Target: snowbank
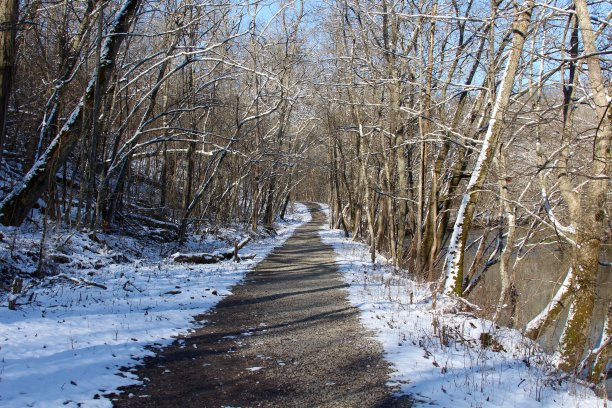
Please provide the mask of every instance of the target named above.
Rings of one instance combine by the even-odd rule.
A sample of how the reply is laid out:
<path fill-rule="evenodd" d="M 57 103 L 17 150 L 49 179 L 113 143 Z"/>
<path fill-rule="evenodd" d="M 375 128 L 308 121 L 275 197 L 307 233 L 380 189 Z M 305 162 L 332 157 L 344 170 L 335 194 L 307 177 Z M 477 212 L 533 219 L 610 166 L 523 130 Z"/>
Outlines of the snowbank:
<path fill-rule="evenodd" d="M 452 305 L 446 299 L 438 299 L 437 308 L 432 310 L 432 295 L 428 287 L 411 280 L 405 271 L 396 274 L 383 257 L 378 256 L 374 267 L 371 262 L 368 247 L 345 238 L 340 230 L 331 230 L 326 224 L 320 232 L 322 239 L 335 249 L 340 270 L 349 287 L 349 298 L 352 304 L 360 309 L 361 322 L 373 332 L 384 347 L 386 359 L 395 367 L 389 383 L 397 388 L 398 393 L 411 395 L 417 405 L 432 405 L 444 407 L 603 407 L 604 401 L 596 397 L 590 389 L 561 379 L 551 366 L 552 356 L 545 354 L 532 342 L 515 330 L 497 327 L 491 322 L 467 314 L 443 313 Z"/>
<path fill-rule="evenodd" d="M 287 217 L 287 221 L 277 225 L 277 236 L 260 240 L 247 246 L 244 250 L 257 255 L 254 260 L 237 263 L 229 261 L 211 265 L 188 265 L 171 262 L 166 249 L 157 244 L 106 235 L 91 238 L 84 234 L 50 233 L 45 251 L 61 251 L 60 261 L 67 263 L 56 267 L 71 280 L 57 278 L 53 284 L 28 291 L 17 311 L 8 310 L 6 295 L 0 297 L 0 407 L 52 407 L 65 406 L 110 407 L 112 402 L 103 396 L 123 386 L 139 382 L 131 372 L 121 372 L 118 368 L 134 366 L 145 356 L 152 355 L 154 349 L 168 345 L 179 335 L 188 333 L 194 326 L 193 316 L 204 313 L 219 302 L 244 275 L 289 237 L 297 226 L 309 220 L 310 215 L 304 205 L 296 205 L 294 212 Z M 0 257 L 7 265 L 9 260 L 23 271 L 33 272 L 37 268 L 28 251 L 35 253 L 40 249 L 41 233 L 5 228 L 1 232 L 4 236 L 0 245 Z M 195 236 L 187 247 L 198 248 L 225 245 L 210 238 L 199 239 Z M 107 290 L 85 283 L 90 282 L 106 286 Z M 74 280 L 84 282 L 77 286 Z"/>

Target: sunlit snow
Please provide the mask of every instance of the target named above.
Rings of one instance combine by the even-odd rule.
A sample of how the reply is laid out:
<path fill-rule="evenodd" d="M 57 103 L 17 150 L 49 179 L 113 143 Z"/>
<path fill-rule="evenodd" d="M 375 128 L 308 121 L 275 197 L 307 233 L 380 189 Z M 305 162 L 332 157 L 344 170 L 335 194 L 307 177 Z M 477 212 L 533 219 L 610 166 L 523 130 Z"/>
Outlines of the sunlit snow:
<path fill-rule="evenodd" d="M 0 407 L 75 407 L 81 404 L 88 407 L 109 407 L 112 402 L 104 396 L 123 386 L 140 382 L 133 373 L 118 370 L 122 367 L 133 367 L 145 356 L 153 354 L 154 349 L 166 346 L 195 327 L 194 316 L 205 312 L 218 303 L 245 274 L 288 238 L 296 227 L 311 218 L 304 206 L 297 205 L 295 213 L 287 217 L 289 221 L 278 225 L 278 236 L 259 240 L 246 246 L 244 250 L 257 255 L 255 259 L 238 263 L 227 261 L 211 265 L 175 264 L 168 255 L 160 254 L 160 245 L 142 246 L 137 242 L 124 237 L 112 245 L 113 236 L 106 236 L 110 247 L 101 246 L 92 252 L 93 243 L 84 233 L 61 237 L 71 250 L 70 277 L 89 280 L 106 286 L 107 290 L 87 285 L 76 286 L 68 281 L 33 290 L 23 299 L 17 311 L 7 310 L 7 300 L 1 297 L 0 320 Z M 19 243 L 36 248 L 41 239 L 39 232 L 28 234 L 20 232 Z M 123 256 L 123 249 L 130 259 L 122 263 L 112 261 L 113 257 Z M 0 256 L 12 256 L 8 247 L 1 247 Z M 1 231 L 6 236 L 18 233 L 15 229 L 6 228 Z M 191 242 L 192 247 L 215 243 Z M 36 265 L 22 265 L 25 270 Z"/>
<path fill-rule="evenodd" d="M 363 324 L 372 331 L 384 347 L 385 357 L 394 367 L 389 383 L 400 393 L 411 395 L 416 406 L 433 406 L 459 408 L 470 407 L 604 407 L 604 401 L 596 397 L 592 391 L 569 378 L 564 378 L 551 367 L 554 356 L 542 352 L 536 344 L 525 338 L 517 331 L 499 327 L 492 322 L 466 313 L 455 313 L 452 302 L 446 297 L 439 295 L 436 309 L 432 309 L 432 294 L 428 284 L 418 283 L 404 271 L 395 272 L 385 258 L 378 256 L 375 265 L 371 264 L 368 246 L 344 237 L 341 230 L 330 230 L 326 225 L 320 233 L 324 241 L 333 246 L 341 273 L 349 286 L 349 300 L 361 310 L 360 318 Z"/>

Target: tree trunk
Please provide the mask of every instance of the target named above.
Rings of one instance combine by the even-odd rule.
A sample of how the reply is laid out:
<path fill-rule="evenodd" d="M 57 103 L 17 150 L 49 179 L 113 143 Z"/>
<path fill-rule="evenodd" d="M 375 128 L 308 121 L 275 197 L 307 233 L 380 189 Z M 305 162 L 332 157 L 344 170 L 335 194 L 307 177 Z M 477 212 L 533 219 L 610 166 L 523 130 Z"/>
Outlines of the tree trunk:
<path fill-rule="evenodd" d="M 569 372 L 574 369 L 581 360 L 588 337 L 595 300 L 596 274 L 598 267 L 598 259 L 600 247 L 599 239 L 593 239 L 589 236 L 578 233 L 576 237 L 576 247 L 574 248 L 573 263 L 572 267 L 575 272 L 575 276 L 572 282 L 571 289 L 573 295 L 567 320 L 559 344 L 557 354 L 559 358 L 558 367 Z"/>
<path fill-rule="evenodd" d="M 95 210 L 92 210 L 91 205 L 96 187 L 96 182 L 97 154 L 100 137 L 101 127 L 100 119 L 102 94 L 100 86 L 100 78 L 97 74 L 95 77 L 93 103 L 91 117 L 92 121 L 91 136 L 91 143 L 89 147 L 89 152 L 86 169 L 87 177 L 87 184 L 85 204 L 85 223 L 89 222 L 90 228 L 93 228 L 95 223 Z M 98 18 L 98 31 L 96 39 L 96 72 L 100 72 L 102 46 L 102 42 L 104 26 L 104 9 L 101 7 Z"/>
<path fill-rule="evenodd" d="M 599 267 L 599 259 L 601 243 L 604 227 L 606 202 L 612 158 L 610 147 L 612 140 L 612 111 L 609 107 L 609 98 L 601 68 L 586 0 L 575 0 L 575 9 L 581 31 L 587 62 L 589 79 L 592 90 L 592 97 L 595 104 L 599 127 L 596 132 L 593 150 L 593 160 L 590 173 L 593 177 L 588 179 L 581 202 L 578 218 L 573 220 L 576 228 L 572 265 L 576 276 L 572 288 L 574 294 L 567 321 L 563 331 L 557 353 L 559 357 L 558 367 L 568 371 L 575 368 L 582 357 L 588 338 L 595 299 L 596 280 Z"/>
<path fill-rule="evenodd" d="M 427 162 L 430 149 L 433 156 L 434 150 L 434 144 L 429 149 L 425 141 L 431 132 L 432 114 L 432 90 L 434 58 L 433 54 L 435 39 L 435 19 L 431 19 L 428 42 L 427 63 L 425 71 L 425 85 L 422 97 L 422 113 L 419 117 L 419 122 L 421 133 L 421 163 L 419 181 L 419 198 L 416 237 L 416 257 L 415 262 L 416 268 L 415 272 L 427 272 L 428 278 L 433 279 L 431 246 L 435 240 L 437 216 L 437 191 L 436 181 L 432 180 L 431 192 L 429 196 L 427 216 L 425 210 L 427 203 L 425 190 L 427 174 Z M 438 2 L 434 1 L 431 14 L 436 16 L 438 7 Z M 432 176 L 435 176 L 435 171 L 432 171 Z M 430 227 L 426 229 L 428 223 Z"/>
<path fill-rule="evenodd" d="M 81 51 L 88 38 L 87 33 L 89 32 L 92 18 L 95 14 L 95 8 L 100 0 L 88 1 L 84 16 L 80 23 L 79 30 L 72 40 L 72 47 L 75 51 L 67 57 L 66 61 L 62 61 L 62 75 L 53 83 L 55 84 L 45 106 L 42 120 L 38 132 L 38 140 L 35 155 L 36 160 L 40 157 L 46 142 L 51 136 L 51 130 L 56 131 L 55 126 L 58 121 L 58 116 L 60 112 L 60 99 L 61 93 L 66 85 L 70 83 L 70 79 L 81 60 L 79 57 Z"/>
<path fill-rule="evenodd" d="M 430 215 L 425 230 L 425 236 L 430 237 L 424 250 L 429 256 L 428 266 L 430 270 L 430 280 L 432 277 L 434 262 L 440 253 L 441 248 L 449 222 L 449 210 L 456 190 L 459 184 L 465 163 L 465 148 L 459 147 L 454 159 L 450 164 L 452 176 L 445 182 L 441 179 L 443 166 L 451 150 L 451 142 L 445 141 L 441 145 L 432 168 L 432 186 L 430 190 Z M 451 130 L 456 130 L 464 114 L 464 108 L 468 100 L 468 93 L 467 89 L 460 93 L 457 105 L 450 126 Z M 478 68 L 481 64 L 481 58 L 487 38 L 483 36 L 475 56 L 475 61 L 472 66 L 465 82 L 465 86 L 471 86 Z M 462 50 L 460 45 L 455 57 L 458 61 Z M 451 139 L 451 131 L 445 133 L 445 139 Z M 431 229 L 435 230 L 433 235 Z M 475 109 L 476 105 L 471 108 Z"/>
<path fill-rule="evenodd" d="M 112 158 L 107 172 L 103 180 L 97 195 L 96 206 L 96 223 L 101 223 L 105 225 L 110 225 L 114 216 L 114 210 L 119 191 L 123 189 L 126 174 L 129 169 L 130 163 L 135 147 L 141 138 L 147 125 L 150 124 L 150 119 L 154 112 L 157 105 L 157 98 L 162 85 L 165 83 L 166 73 L 169 63 L 169 59 L 167 59 L 158 66 L 157 80 L 146 98 L 147 106 L 132 137 L 119 149 L 119 137 L 113 151 Z M 176 47 L 180 38 L 177 33 L 175 41 L 169 47 L 166 52 L 166 58 L 172 54 Z M 171 179 L 169 176 L 169 169 L 166 156 L 164 159 L 164 177 Z M 190 61 L 185 61 L 173 70 L 178 71 L 189 65 Z M 163 109 L 167 108 L 167 98 L 163 98 Z M 137 107 L 134 107 L 130 115 L 134 113 L 138 110 L 139 103 Z M 168 124 L 164 117 L 164 132 Z M 111 187 L 111 180 L 115 177 L 115 183 Z M 167 185 L 163 185 L 162 189 L 169 189 Z M 164 196 L 163 200 L 165 204 L 168 197 Z M 167 147 L 164 140 L 164 150 Z M 120 134 L 123 130 L 120 128 Z"/>
<path fill-rule="evenodd" d="M 271 175 L 268 184 L 267 192 L 266 197 L 266 203 L 264 213 L 263 224 L 269 227 L 273 225 L 275 210 L 274 212 L 275 204 L 275 194 L 274 196 L 275 188 L 275 176 Z"/>
<path fill-rule="evenodd" d="M 4 147 L 6 124 L 8 108 L 11 90 L 16 51 L 16 42 L 15 42 L 19 9 L 19 4 L 18 0 L 1 0 L 0 3 L 0 163 L 2 162 Z"/>
<path fill-rule="evenodd" d="M 445 293 L 449 295 L 461 296 L 462 292 L 464 250 L 479 194 L 485 180 L 489 166 L 497 148 L 499 136 L 501 132 L 503 114 L 509 102 L 511 93 L 531 18 L 532 9 L 534 4 L 534 0 L 527 0 L 523 6 L 516 11 L 515 20 L 513 27 L 513 40 L 511 50 L 498 94 L 489 120 L 489 124 L 480 153 L 458 211 L 445 263 Z"/>
<path fill-rule="evenodd" d="M 514 272 L 509 271 L 510 267 L 510 259 L 512 254 L 516 233 L 516 210 L 514 206 L 510 204 L 508 197 L 508 191 L 509 187 L 505 154 L 500 150 L 497 162 L 499 182 L 500 219 L 501 227 L 506 223 L 508 232 L 500 256 L 499 273 L 500 271 L 501 289 L 499 299 L 495 314 L 494 321 L 496 321 L 499 314 L 504 308 L 508 308 L 512 312 L 514 308 L 513 302 L 516 301 Z M 511 322 L 513 319 L 513 312 L 509 316 Z M 500 236 L 503 235 L 503 227 L 500 232 Z"/>
<path fill-rule="evenodd" d="M 288 207 L 288 205 L 290 201 L 290 197 L 291 195 L 289 191 L 286 195 L 281 208 L 280 215 L 279 215 L 281 220 L 285 220 L 286 211 Z"/>
<path fill-rule="evenodd" d="M 80 135 L 79 126 L 85 109 L 92 109 L 96 78 L 94 77 L 89 83 L 83 96 L 51 143 L 43 154 L 24 178 L 0 204 L 0 221 L 5 225 L 17 226 L 21 224 L 40 196 L 47 190 L 49 183 L 54 177 L 60 166 L 64 164 L 76 144 Z M 102 92 L 106 92 L 114 69 L 116 56 L 123 40 L 127 35 L 131 21 L 140 5 L 140 0 L 126 0 L 118 12 L 105 42 L 101 58 L 100 69 L 96 74 L 99 79 L 99 85 Z"/>
<path fill-rule="evenodd" d="M 368 227 L 368 231 L 370 238 L 370 256 L 373 263 L 375 262 L 376 252 L 376 236 L 374 228 L 374 216 L 373 199 L 370 192 L 369 179 L 367 172 L 367 168 L 370 152 L 369 142 L 363 132 L 363 127 L 361 123 L 359 123 L 359 137 L 362 141 L 361 145 L 363 148 L 363 159 L 360 155 L 359 162 L 360 170 L 361 174 L 360 178 L 362 182 L 361 188 L 364 194 L 363 199 Z"/>

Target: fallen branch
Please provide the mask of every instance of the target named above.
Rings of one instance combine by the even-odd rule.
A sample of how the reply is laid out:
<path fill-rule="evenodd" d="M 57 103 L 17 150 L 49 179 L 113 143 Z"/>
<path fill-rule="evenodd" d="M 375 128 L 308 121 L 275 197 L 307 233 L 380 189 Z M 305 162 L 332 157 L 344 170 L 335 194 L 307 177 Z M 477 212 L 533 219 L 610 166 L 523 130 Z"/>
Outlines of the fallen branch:
<path fill-rule="evenodd" d="M 544 309 L 526 325 L 524 332 L 525 336 L 535 341 L 540 335 L 543 329 L 550 325 L 560 313 L 565 306 L 567 300 L 572 294 L 572 287 L 574 279 L 574 275 L 573 268 L 570 266 L 563 283 L 557 290 L 555 294 Z"/>
<path fill-rule="evenodd" d="M 237 261 L 248 259 L 252 259 L 256 256 L 252 254 L 244 256 L 239 256 L 237 252 L 249 243 L 251 239 L 250 237 L 234 244 L 234 248 L 225 250 L 220 252 L 210 253 L 183 253 L 177 252 L 171 256 L 174 262 L 185 263 L 208 264 L 217 263 L 226 260 L 233 259 Z"/>
<path fill-rule="evenodd" d="M 65 274 L 59 274 L 53 277 L 49 280 L 58 280 L 63 279 L 73 283 L 76 285 L 82 285 L 98 287 L 98 288 L 106 290 L 107 288 L 105 285 L 95 282 L 82 278 L 76 279 L 78 278 L 71 277 Z"/>
<path fill-rule="evenodd" d="M 237 257 L 238 255 L 238 251 L 248 244 L 252 238 L 248 237 L 236 244 L 235 242 L 234 247 L 230 257 Z M 228 252 L 225 253 L 226 259 L 230 259 L 227 257 L 228 253 Z"/>
<path fill-rule="evenodd" d="M 482 309 L 477 305 L 472 303 L 465 299 L 460 297 L 455 297 L 457 298 L 452 298 L 451 304 L 443 309 L 443 314 L 456 314 L 465 313 L 472 314 L 473 311 L 479 311 Z"/>
<path fill-rule="evenodd" d="M 254 259 L 256 256 L 256 254 L 248 254 L 246 255 L 241 256 L 238 258 L 242 261 L 243 260 L 247 260 Z"/>
<path fill-rule="evenodd" d="M 128 280 L 124 283 L 123 288 L 124 290 L 129 292 L 133 292 L 133 290 L 130 290 L 129 287 L 130 286 L 134 288 L 137 291 L 141 293 L 142 293 L 142 290 L 135 286 L 131 281 Z"/>
<path fill-rule="evenodd" d="M 214 254 L 204 253 L 188 253 L 186 254 L 176 253 L 172 255 L 172 257 L 174 262 L 186 263 L 207 264 L 217 263 L 225 259 L 220 256 Z"/>

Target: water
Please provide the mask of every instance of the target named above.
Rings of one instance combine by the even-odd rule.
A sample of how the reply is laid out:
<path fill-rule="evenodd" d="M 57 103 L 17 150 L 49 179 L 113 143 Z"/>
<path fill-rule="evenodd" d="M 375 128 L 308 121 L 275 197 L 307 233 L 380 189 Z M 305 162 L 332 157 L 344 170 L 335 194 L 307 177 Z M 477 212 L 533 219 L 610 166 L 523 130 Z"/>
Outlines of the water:
<path fill-rule="evenodd" d="M 571 254 L 570 249 L 555 242 L 549 241 L 534 247 L 515 264 L 516 254 L 512 258 L 510 264 L 515 265 L 516 285 L 518 293 L 515 323 L 515 327 L 521 329 L 546 306 L 563 281 L 571 263 Z M 590 344 L 594 344 L 598 341 L 607 311 L 608 305 L 612 299 L 612 267 L 600 265 L 597 281 L 596 301 L 592 325 Z M 469 297 L 488 311 L 495 311 L 501 287 L 498 263 L 487 270 L 484 278 Z M 567 313 L 567 309 L 544 334 L 540 340 L 541 345 L 548 351 L 552 351 L 561 334 Z M 600 259 L 608 261 L 612 260 L 612 244 L 604 245 Z M 466 255 L 466 270 L 471 263 L 476 251 L 474 246 Z M 482 232 L 473 233 L 471 239 L 477 238 Z M 492 240 L 496 237 L 490 236 L 488 240 Z M 484 258 L 488 258 L 489 252 Z"/>

